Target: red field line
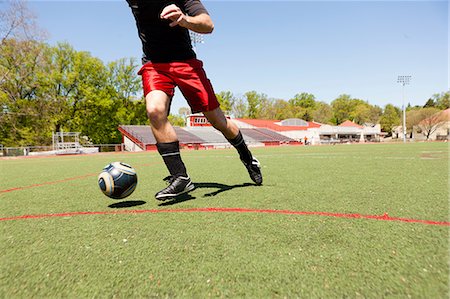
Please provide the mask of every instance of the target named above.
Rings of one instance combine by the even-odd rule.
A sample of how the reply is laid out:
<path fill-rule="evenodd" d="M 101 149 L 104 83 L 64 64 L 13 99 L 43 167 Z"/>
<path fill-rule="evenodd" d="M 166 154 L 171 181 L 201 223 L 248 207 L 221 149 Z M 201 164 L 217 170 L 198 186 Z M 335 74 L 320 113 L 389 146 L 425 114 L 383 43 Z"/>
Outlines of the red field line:
<path fill-rule="evenodd" d="M 32 188 L 44 186 L 48 185 L 52 185 L 65 182 L 79 179 L 83 179 L 89 177 L 96 176 L 99 174 L 97 173 L 90 173 L 92 174 L 88 174 L 80 176 L 68 178 L 63 179 L 54 181 L 46 182 L 25 186 L 17 187 L 1 190 L 0 189 L 0 194 L 4 193 L 8 193 L 10 192 L 23 190 Z M 137 168 L 151 166 L 158 164 L 160 164 L 163 162 L 154 162 L 152 163 L 148 163 L 139 165 L 133 168 Z"/>
<path fill-rule="evenodd" d="M 69 178 L 64 179 L 55 181 L 45 182 L 37 184 L 34 184 L 26 186 L 18 187 L 2 190 L 0 190 L 0 194 L 5 193 L 22 190 L 27 189 L 44 186 L 48 185 L 52 185 L 65 182 L 74 180 L 81 179 L 98 175 L 99 174 L 86 174 L 86 175 Z"/>
<path fill-rule="evenodd" d="M 233 213 L 253 213 L 274 214 L 297 215 L 317 216 L 341 218 L 354 219 L 367 219 L 383 221 L 390 221 L 412 223 L 418 223 L 427 225 L 444 226 L 450 226 L 450 222 L 444 221 L 425 220 L 396 217 L 391 217 L 386 214 L 382 215 L 373 215 L 353 214 L 337 213 L 325 212 L 303 211 L 282 210 L 262 209 L 231 208 L 192 208 L 188 209 L 163 209 L 141 210 L 104 211 L 87 211 L 47 214 L 25 215 L 0 218 L 0 221 L 5 221 L 29 219 L 36 219 L 58 217 L 68 217 L 84 215 L 104 215 L 121 214 L 166 213 L 194 213 L 198 212 Z"/>

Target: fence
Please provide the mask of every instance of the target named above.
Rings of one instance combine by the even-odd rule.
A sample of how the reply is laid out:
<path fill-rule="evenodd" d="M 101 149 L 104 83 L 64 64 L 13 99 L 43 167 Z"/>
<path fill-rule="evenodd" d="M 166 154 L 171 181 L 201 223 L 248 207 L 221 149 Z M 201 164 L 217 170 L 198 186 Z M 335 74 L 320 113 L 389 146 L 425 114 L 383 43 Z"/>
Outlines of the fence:
<path fill-rule="evenodd" d="M 53 146 L 37 146 L 15 147 L 4 147 L 0 144 L 0 156 L 8 157 L 15 156 L 26 156 L 40 154 L 42 155 L 49 154 L 49 155 L 56 154 L 53 150 Z M 84 148 L 98 148 L 98 152 L 119 152 L 124 151 L 124 144 L 98 144 L 94 145 L 83 145 Z"/>

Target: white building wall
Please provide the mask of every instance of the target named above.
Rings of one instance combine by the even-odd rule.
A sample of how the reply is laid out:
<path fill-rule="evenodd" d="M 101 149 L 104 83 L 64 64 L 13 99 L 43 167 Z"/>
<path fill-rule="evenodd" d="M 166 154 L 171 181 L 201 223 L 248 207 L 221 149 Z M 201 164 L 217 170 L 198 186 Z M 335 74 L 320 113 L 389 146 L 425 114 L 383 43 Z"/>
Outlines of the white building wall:
<path fill-rule="evenodd" d="M 128 137 L 124 136 L 124 145 L 125 151 L 135 152 L 139 152 L 144 150 L 141 148 L 135 143 L 130 139 Z"/>

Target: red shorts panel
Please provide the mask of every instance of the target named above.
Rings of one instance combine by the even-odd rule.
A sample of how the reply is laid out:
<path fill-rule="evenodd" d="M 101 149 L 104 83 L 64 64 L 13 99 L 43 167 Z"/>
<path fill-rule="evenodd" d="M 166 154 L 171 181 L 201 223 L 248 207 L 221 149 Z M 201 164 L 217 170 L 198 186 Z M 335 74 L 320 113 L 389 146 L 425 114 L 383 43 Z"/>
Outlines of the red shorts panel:
<path fill-rule="evenodd" d="M 213 110 L 219 107 L 219 103 L 216 97 L 211 83 L 207 77 L 203 67 L 203 63 L 199 60 L 195 59 L 191 59 L 181 62 L 159 63 L 149 62 L 142 66 L 138 73 L 142 78 L 143 87 L 145 96 L 150 92 L 154 90 L 159 90 L 164 92 L 172 98 L 174 94 L 174 89 L 177 85 L 186 99 L 193 113 Z"/>

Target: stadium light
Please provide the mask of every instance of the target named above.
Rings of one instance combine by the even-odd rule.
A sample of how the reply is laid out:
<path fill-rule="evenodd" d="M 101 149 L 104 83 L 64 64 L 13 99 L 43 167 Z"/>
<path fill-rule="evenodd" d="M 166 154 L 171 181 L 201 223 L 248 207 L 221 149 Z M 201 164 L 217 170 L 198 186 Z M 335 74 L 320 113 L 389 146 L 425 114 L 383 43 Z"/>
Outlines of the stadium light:
<path fill-rule="evenodd" d="M 203 34 L 202 36 L 201 34 L 191 31 L 189 31 L 189 36 L 190 34 L 191 41 L 193 45 L 193 49 L 196 53 L 197 51 L 197 44 L 205 43 L 204 42 Z"/>
<path fill-rule="evenodd" d="M 404 144 L 406 141 L 406 116 L 405 97 L 405 85 L 409 85 L 411 78 L 411 76 L 409 75 L 405 75 L 401 76 L 398 76 L 397 83 L 400 83 L 402 86 L 402 98 L 403 122 L 403 126 L 402 124 L 403 130 L 403 140 Z"/>

